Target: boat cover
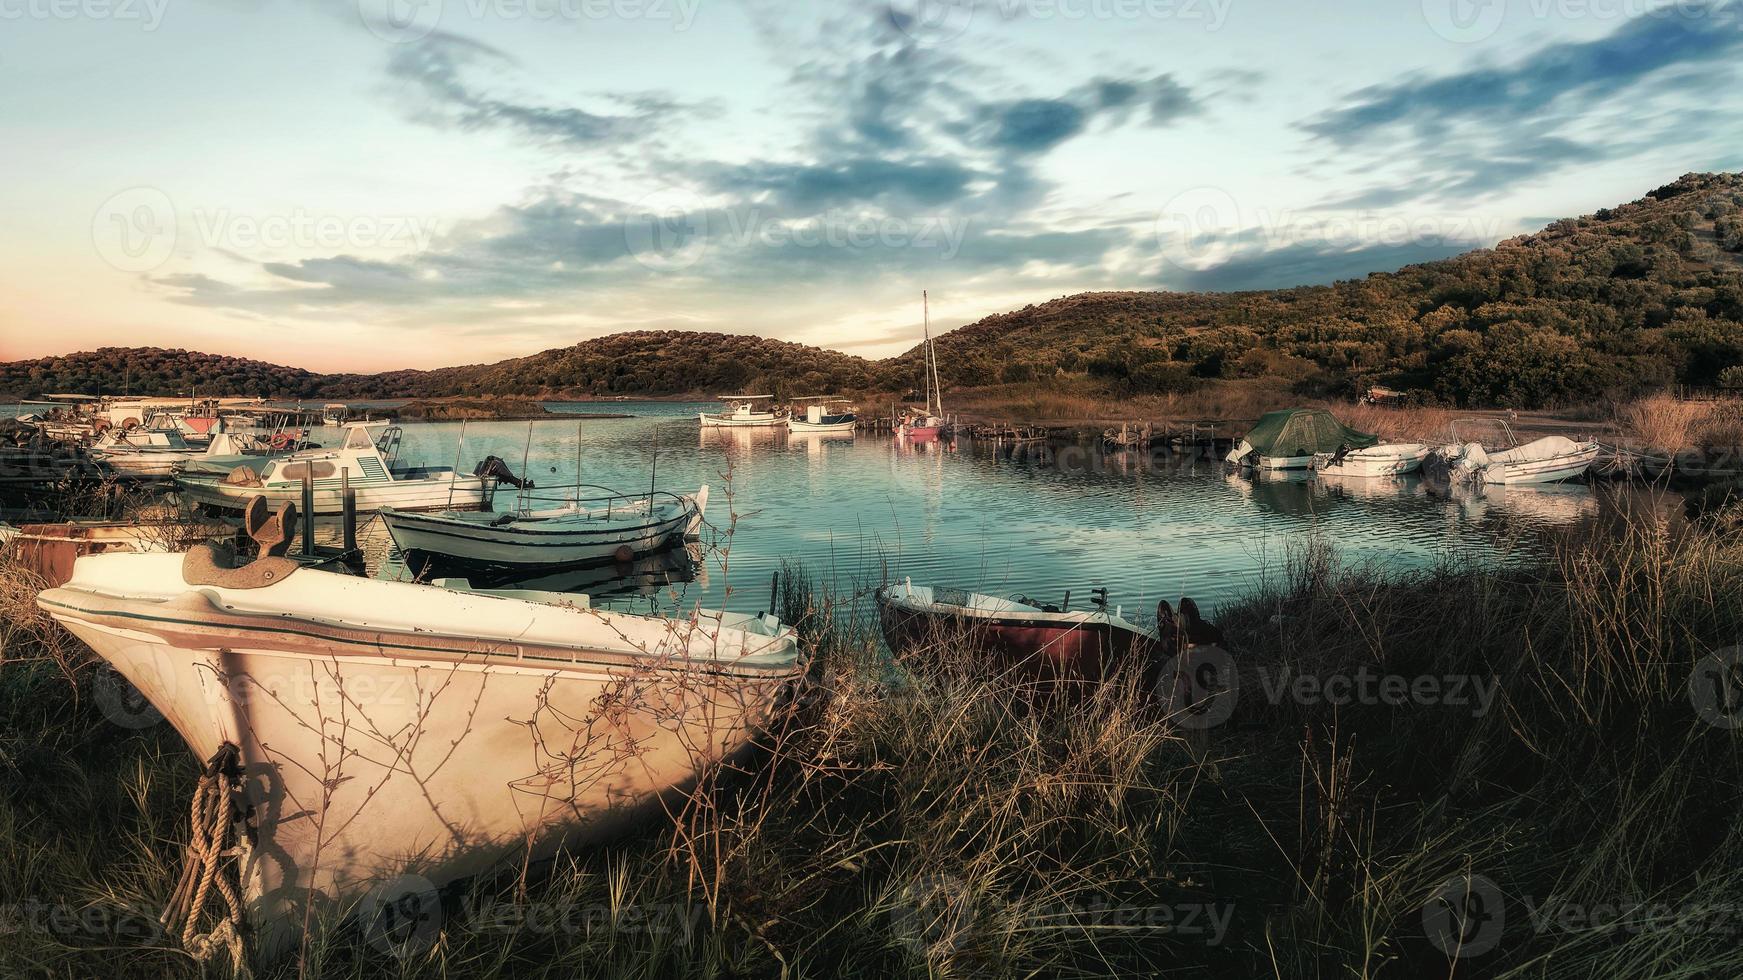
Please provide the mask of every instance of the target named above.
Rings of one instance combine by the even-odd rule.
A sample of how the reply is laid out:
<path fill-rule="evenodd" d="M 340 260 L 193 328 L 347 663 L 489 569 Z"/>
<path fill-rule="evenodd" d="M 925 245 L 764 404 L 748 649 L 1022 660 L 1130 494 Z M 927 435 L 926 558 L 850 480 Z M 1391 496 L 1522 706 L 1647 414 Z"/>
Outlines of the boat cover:
<path fill-rule="evenodd" d="M 1581 444 L 1563 436 L 1554 435 L 1544 437 L 1514 448 L 1500 451 L 1486 451 L 1479 443 L 1470 443 L 1465 448 L 1465 457 L 1475 466 L 1498 464 L 1513 464 L 1542 461 L 1581 453 L 1585 447 Z"/>
<path fill-rule="evenodd" d="M 1323 409 L 1288 409 L 1264 414 L 1243 440 L 1248 447 L 1265 457 L 1297 457 L 1336 452 L 1342 447 L 1361 449 L 1375 445 L 1379 441 L 1377 436 L 1350 428 L 1337 420 L 1330 412 Z"/>

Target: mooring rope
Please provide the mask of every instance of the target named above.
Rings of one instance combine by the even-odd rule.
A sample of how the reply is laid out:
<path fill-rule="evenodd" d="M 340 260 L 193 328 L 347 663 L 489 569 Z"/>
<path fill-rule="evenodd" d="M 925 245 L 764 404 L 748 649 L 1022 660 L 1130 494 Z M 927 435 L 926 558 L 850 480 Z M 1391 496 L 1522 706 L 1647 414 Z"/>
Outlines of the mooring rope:
<path fill-rule="evenodd" d="M 222 949 L 229 950 L 234 975 L 247 976 L 242 938 L 243 905 L 238 890 L 225 872 L 227 865 L 233 867 L 241 852 L 233 814 L 233 797 L 240 787 L 239 749 L 228 741 L 207 761 L 192 798 L 190 839 L 185 851 L 183 873 L 160 920 L 171 931 L 181 923 L 180 941 L 185 950 L 199 962 L 210 960 Z M 224 905 L 217 911 L 218 923 L 208 932 L 200 933 L 199 925 L 214 886 Z"/>

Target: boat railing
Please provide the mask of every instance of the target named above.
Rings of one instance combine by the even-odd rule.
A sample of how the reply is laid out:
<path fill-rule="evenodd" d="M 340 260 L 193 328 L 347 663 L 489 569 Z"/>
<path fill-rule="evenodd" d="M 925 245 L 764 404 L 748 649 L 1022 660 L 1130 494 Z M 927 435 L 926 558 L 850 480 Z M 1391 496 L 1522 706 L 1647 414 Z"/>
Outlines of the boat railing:
<path fill-rule="evenodd" d="M 1456 442 L 1461 444 L 1472 441 L 1480 441 L 1465 438 L 1460 428 L 1461 424 L 1468 427 L 1477 426 L 1498 426 L 1505 436 L 1507 441 L 1506 449 L 1517 448 L 1520 444 L 1515 433 L 1506 419 L 1497 417 L 1472 417 L 1449 421 L 1449 427 Z"/>
<path fill-rule="evenodd" d="M 557 487 L 535 487 L 517 495 L 519 513 L 523 515 L 539 508 L 531 505 L 537 503 L 556 504 L 573 504 L 577 506 L 605 504 L 607 521 L 619 507 L 632 502 L 642 505 L 651 515 L 654 498 L 668 498 L 675 503 L 682 504 L 684 499 L 682 495 L 666 490 L 657 490 L 626 493 L 602 485 L 573 484 Z M 598 496 L 582 497 L 579 492 L 586 490 L 604 491 Z"/>

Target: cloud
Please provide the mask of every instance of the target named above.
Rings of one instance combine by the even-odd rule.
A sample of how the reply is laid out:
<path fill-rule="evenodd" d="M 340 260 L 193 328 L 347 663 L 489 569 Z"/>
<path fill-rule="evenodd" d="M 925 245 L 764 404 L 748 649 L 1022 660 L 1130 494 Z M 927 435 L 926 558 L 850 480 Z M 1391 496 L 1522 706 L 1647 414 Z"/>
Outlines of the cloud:
<path fill-rule="evenodd" d="M 1408 242 L 1352 245 L 1328 242 L 1299 242 L 1275 248 L 1255 248 L 1241 252 L 1225 261 L 1203 270 L 1168 268 L 1158 278 L 1167 288 L 1192 291 L 1232 291 L 1270 289 L 1329 284 L 1341 280 L 1360 278 L 1379 270 L 1389 271 L 1408 265 L 1447 258 L 1490 243 L 1444 238 Z"/>
<path fill-rule="evenodd" d="M 1533 123 L 1557 104 L 1578 109 L 1629 91 L 1653 76 L 1678 66 L 1707 65 L 1728 68 L 1743 49 L 1743 31 L 1736 4 L 1686 4 L 1629 20 L 1607 36 L 1590 41 L 1549 44 L 1510 66 L 1477 68 L 1432 78 L 1417 78 L 1361 89 L 1343 106 L 1325 112 L 1301 124 L 1302 130 L 1343 147 L 1382 136 L 1391 128 L 1401 127 L 1429 137 L 1458 122 L 1475 121 L 1490 125 Z"/>
<path fill-rule="evenodd" d="M 438 32 L 413 43 L 400 45 L 388 63 L 388 76 L 416 87 L 421 98 L 413 110 L 420 121 L 467 131 L 501 129 L 537 141 L 584 147 L 636 140 L 687 108 L 674 100 L 656 93 L 625 93 L 611 99 L 633 110 L 626 114 L 595 113 L 571 106 L 552 106 L 494 97 L 467 81 L 468 70 L 487 69 L 500 73 L 515 67 L 513 59 L 498 50 L 469 39 Z"/>
<path fill-rule="evenodd" d="M 1689 123 L 1698 115 L 1713 115 L 1711 93 L 1735 88 L 1735 67 L 1743 50 L 1743 5 L 1724 2 L 1675 5 L 1634 17 L 1598 39 L 1547 44 L 1506 65 L 1485 64 L 1433 77 L 1415 76 L 1360 89 L 1336 106 L 1297 123 L 1300 129 L 1344 158 L 1356 148 L 1383 147 L 1388 159 L 1360 161 L 1362 175 L 1386 170 L 1385 163 L 1395 163 L 1402 174 L 1335 197 L 1320 206 L 1330 208 L 1385 207 L 1425 198 L 1466 204 L 1567 169 L 1592 166 L 1655 149 L 1709 143 L 1739 122 L 1734 113 L 1721 112 L 1705 126 Z"/>
<path fill-rule="evenodd" d="M 936 158 L 902 161 L 878 158 L 857 157 L 809 164 L 757 163 L 731 166 L 711 164 L 697 168 L 703 185 L 713 192 L 740 195 L 773 194 L 783 206 L 802 214 L 857 203 L 881 201 L 904 207 L 936 207 L 963 197 L 978 173 L 953 160 Z"/>

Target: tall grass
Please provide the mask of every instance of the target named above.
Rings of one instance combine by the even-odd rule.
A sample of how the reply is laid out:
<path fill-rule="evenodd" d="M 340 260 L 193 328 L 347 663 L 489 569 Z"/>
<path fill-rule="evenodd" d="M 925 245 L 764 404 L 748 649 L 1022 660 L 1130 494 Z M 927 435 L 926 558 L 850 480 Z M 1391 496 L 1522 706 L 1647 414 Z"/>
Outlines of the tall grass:
<path fill-rule="evenodd" d="M 822 652 L 795 717 L 767 737 L 759 764 L 722 773 L 682 811 L 617 844 L 565 854 L 536 876 L 472 883 L 405 945 L 338 930 L 267 974 L 346 977 L 1093 976 L 1175 973 L 1229 976 L 1731 976 L 1743 969 L 1735 897 L 1743 879 L 1743 756 L 1725 696 L 1690 695 L 1713 653 L 1743 638 L 1743 545 L 1734 535 L 1623 514 L 1597 532 L 1558 540 L 1550 559 L 1527 568 L 1456 559 L 1407 575 L 1349 563 L 1315 542 L 1220 617 L 1237 670 L 1233 716 L 1209 729 L 1164 713 L 1130 670 L 1087 698 L 1042 698 L 963 646 L 946 642 L 893 660 L 855 625 L 865 619 L 790 571 L 777 602 Z M 82 914 L 160 906 L 173 882 L 193 761 L 167 727 L 119 729 L 91 707 L 83 671 L 73 681 L 39 651 L 35 628 L 11 632 L 0 678 L 0 906 L 33 902 Z M 36 968 L 67 975 L 178 977 L 202 973 L 167 940 L 83 928 L 0 929 L 0 975 Z M 1424 924 L 1452 885 L 1491 882 L 1506 900 L 1488 951 L 1454 960 Z M 1438 697 L 1334 703 L 1290 684 L 1364 675 L 1442 682 Z M 1448 678 L 1484 684 L 1485 705 L 1453 703 Z"/>
<path fill-rule="evenodd" d="M 1730 447 L 1743 447 L 1743 399 L 1726 399 L 1715 401 L 1684 400 L 1667 393 L 1659 393 L 1617 406 L 1614 413 L 1614 422 L 1622 434 L 1640 448 L 1665 454 L 1674 454 L 1687 449 Z"/>

